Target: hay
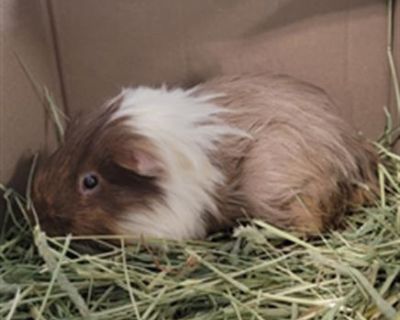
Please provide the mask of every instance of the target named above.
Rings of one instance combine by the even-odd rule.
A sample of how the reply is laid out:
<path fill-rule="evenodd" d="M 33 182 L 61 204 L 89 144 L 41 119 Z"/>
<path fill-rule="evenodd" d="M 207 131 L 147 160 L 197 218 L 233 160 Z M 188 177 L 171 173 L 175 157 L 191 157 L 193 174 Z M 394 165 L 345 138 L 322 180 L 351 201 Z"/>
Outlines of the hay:
<path fill-rule="evenodd" d="M 391 152 L 389 147 L 395 140 L 399 130 L 394 128 L 388 113 L 388 125 L 377 147 L 386 164 L 379 167 L 381 197 L 374 206 L 361 208 L 347 219 L 345 228 L 307 240 L 275 228 L 261 221 L 251 221 L 241 225 L 231 233 L 213 235 L 208 241 L 195 241 L 179 242 L 147 239 L 135 241 L 133 245 L 125 246 L 127 238 L 106 236 L 49 238 L 36 226 L 30 226 L 24 217 L 30 205 L 29 182 L 25 197 L 0 184 L 0 188 L 7 203 L 5 222 L 0 228 L 0 319 L 111 319 L 115 320 L 136 319 L 144 320 L 155 319 L 304 319 L 358 319 L 400 319 L 400 156 Z M 392 19 L 389 18 L 388 55 L 396 100 L 400 109 L 400 96 L 392 49 Z M 60 138 L 63 132 L 62 120 L 46 88 L 44 92 Z M 108 249 L 100 252 L 84 253 L 75 247 L 86 240 L 91 240 Z M 104 240 L 115 239 L 121 245 L 111 245 Z M 389 0 L 389 17 L 392 16 L 392 4 Z"/>

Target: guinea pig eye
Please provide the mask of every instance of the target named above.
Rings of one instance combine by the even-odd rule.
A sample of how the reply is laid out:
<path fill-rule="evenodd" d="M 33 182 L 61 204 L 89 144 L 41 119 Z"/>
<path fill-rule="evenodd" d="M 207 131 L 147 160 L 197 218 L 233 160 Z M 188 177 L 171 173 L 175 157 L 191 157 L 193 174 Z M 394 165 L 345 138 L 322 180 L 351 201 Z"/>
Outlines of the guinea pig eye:
<path fill-rule="evenodd" d="M 95 189 L 99 184 L 99 179 L 97 175 L 92 173 L 90 173 L 85 175 L 84 175 L 81 182 L 81 187 L 83 191 L 91 191 Z"/>

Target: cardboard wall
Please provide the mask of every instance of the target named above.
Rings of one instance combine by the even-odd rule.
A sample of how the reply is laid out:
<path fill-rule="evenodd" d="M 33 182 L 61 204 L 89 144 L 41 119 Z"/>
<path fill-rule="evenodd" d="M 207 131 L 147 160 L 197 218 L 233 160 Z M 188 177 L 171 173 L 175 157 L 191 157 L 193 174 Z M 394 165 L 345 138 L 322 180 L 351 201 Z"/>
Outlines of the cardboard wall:
<path fill-rule="evenodd" d="M 21 64 L 27 66 L 40 86 L 46 85 L 54 94 L 60 103 L 60 94 L 59 79 L 57 71 L 46 1 L 0 0 L 0 6 L 0 96 L 0 180 L 3 184 L 11 181 L 14 186 L 21 188 L 27 175 L 27 163 L 31 160 L 32 154 L 44 146 L 50 144 L 53 136 L 50 124 L 44 112 L 42 101 L 36 93 Z"/>
<path fill-rule="evenodd" d="M 400 0 L 395 1 L 395 6 L 393 14 L 394 24 L 394 29 L 395 31 L 393 35 L 393 52 L 395 65 L 397 72 L 398 77 L 400 77 Z M 389 105 L 391 106 L 391 113 L 395 115 L 396 119 L 395 119 L 397 123 L 400 123 L 400 110 L 397 110 L 396 105 L 400 108 L 400 101 L 397 101 L 395 97 L 395 90 L 393 86 L 393 82 L 391 82 L 390 89 L 390 101 Z M 400 151 L 400 141 L 396 146 L 398 151 Z M 400 79 L 397 80 L 400 81 Z"/>
<path fill-rule="evenodd" d="M 162 82 L 190 82 L 197 79 L 203 79 L 216 74 L 268 69 L 294 75 L 324 87 L 339 102 L 342 113 L 353 126 L 374 138 L 382 131 L 383 119 L 383 106 L 388 104 L 389 84 L 386 53 L 386 6 L 383 0 L 268 0 L 233 1 L 229 0 L 169 0 L 136 1 L 80 0 L 59 1 L 55 0 L 53 4 L 66 91 L 68 98 L 68 107 L 73 111 L 84 108 L 94 108 L 110 96 L 116 94 L 121 86 L 141 84 L 156 84 Z"/>
<path fill-rule="evenodd" d="M 59 104 L 71 115 L 79 110 L 95 108 L 127 85 L 170 83 L 189 84 L 219 74 L 266 70 L 288 73 L 312 82 L 326 89 L 339 104 L 340 112 L 350 124 L 374 139 L 382 130 L 384 121 L 383 108 L 393 96 L 389 81 L 386 51 L 387 17 L 385 0 L 245 0 L 134 0 L 28 0 L 1 0 L 1 29 L 0 156 L 0 181 L 6 182 L 12 178 L 15 172 L 25 175 L 16 165 L 22 156 L 52 143 L 51 127 L 46 119 L 41 102 L 35 94 L 14 53 L 18 53 L 40 83 L 49 86 Z M 400 26 L 397 20 L 396 35 L 400 35 Z M 396 50 L 400 53 L 399 42 L 396 38 Z M 397 5 L 397 18 L 400 13 Z"/>

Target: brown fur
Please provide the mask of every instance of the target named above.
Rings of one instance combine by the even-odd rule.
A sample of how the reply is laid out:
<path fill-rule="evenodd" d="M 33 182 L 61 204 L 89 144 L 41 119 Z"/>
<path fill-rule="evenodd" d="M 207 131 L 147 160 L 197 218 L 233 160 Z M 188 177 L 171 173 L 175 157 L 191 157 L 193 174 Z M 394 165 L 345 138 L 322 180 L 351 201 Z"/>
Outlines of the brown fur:
<path fill-rule="evenodd" d="M 248 216 L 259 218 L 280 227 L 311 233 L 319 232 L 337 224 L 341 221 L 342 215 L 353 207 L 373 201 L 376 195 L 377 185 L 376 171 L 378 159 L 377 154 L 367 142 L 354 134 L 350 128 L 338 117 L 334 115 L 335 105 L 321 89 L 286 76 L 276 75 L 255 75 L 243 77 L 223 77 L 210 81 L 203 86 L 203 91 L 222 92 L 226 95 L 216 100 L 217 104 L 236 112 L 225 117 L 229 123 L 250 132 L 255 137 L 253 141 L 237 138 L 228 138 L 216 156 L 228 179 L 227 185 L 222 187 L 216 198 L 226 216 L 221 225 L 226 224 L 226 220 L 233 221 L 245 211 Z M 211 227 L 215 230 L 215 222 Z"/>

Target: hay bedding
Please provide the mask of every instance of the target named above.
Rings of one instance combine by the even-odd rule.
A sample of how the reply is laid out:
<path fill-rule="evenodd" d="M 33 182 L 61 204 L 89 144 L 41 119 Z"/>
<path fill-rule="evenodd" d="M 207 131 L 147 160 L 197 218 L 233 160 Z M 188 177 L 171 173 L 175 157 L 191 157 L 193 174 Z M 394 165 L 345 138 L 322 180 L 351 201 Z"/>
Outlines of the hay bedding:
<path fill-rule="evenodd" d="M 389 147 L 399 130 L 393 129 L 388 115 L 388 123 L 383 137 L 377 145 L 385 165 L 379 167 L 381 190 L 380 199 L 371 207 L 361 208 L 347 218 L 345 228 L 307 240 L 275 228 L 260 221 L 247 221 L 232 232 L 214 235 L 206 241 L 177 242 L 158 240 L 136 241 L 134 245 L 126 246 L 123 238 L 114 237 L 120 245 L 109 245 L 105 236 L 49 238 L 36 226 L 29 225 L 24 217 L 30 204 L 29 191 L 24 196 L 0 184 L 0 188 L 7 203 L 5 223 L 0 226 L 0 319 L 111 319 L 115 320 L 138 319 L 191 319 L 195 320 L 224 319 L 254 320 L 269 319 L 346 319 L 350 320 L 381 319 L 400 320 L 400 156 L 391 152 Z M 392 1 L 389 0 L 388 54 L 396 101 L 400 108 L 400 93 L 392 51 Z M 62 133 L 61 119 L 47 90 L 43 90 L 61 137 Z M 88 240 L 97 243 L 107 250 L 82 253 L 79 244 Z"/>

